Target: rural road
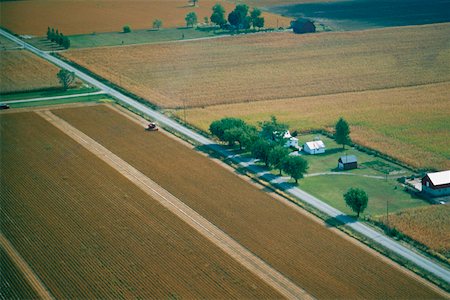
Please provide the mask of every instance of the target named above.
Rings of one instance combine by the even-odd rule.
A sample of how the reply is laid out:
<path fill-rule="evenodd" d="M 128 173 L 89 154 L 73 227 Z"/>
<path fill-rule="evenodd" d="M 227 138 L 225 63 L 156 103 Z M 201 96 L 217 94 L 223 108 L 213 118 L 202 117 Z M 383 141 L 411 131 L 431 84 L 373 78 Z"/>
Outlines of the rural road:
<path fill-rule="evenodd" d="M 188 224 L 245 267 L 272 287 L 282 295 L 288 299 L 314 299 L 311 295 L 293 283 L 287 278 L 256 256 L 218 228 L 166 190 L 119 157 L 97 142 L 68 123 L 49 111 L 39 111 L 39 115 L 66 134 L 100 159 L 105 162 L 174 214 Z M 137 210 L 132 208 L 133 213 L 142 214 Z"/>
<path fill-rule="evenodd" d="M 245 167 L 250 171 L 258 175 L 261 179 L 271 183 L 277 187 L 284 190 L 289 194 L 305 202 L 326 214 L 346 224 L 357 232 L 375 241 L 384 247 L 415 264 L 421 268 L 450 283 L 450 270 L 411 250 L 401 245 L 394 240 L 360 222 L 356 221 L 343 213 L 297 187 L 290 184 L 267 172 L 243 158 L 232 153 L 216 143 L 212 140 L 189 129 L 160 113 L 115 90 L 73 67 L 59 59 L 48 54 L 34 47 L 5 31 L 0 29 L 0 34 L 21 45 L 26 49 L 60 67 L 75 73 L 76 76 L 139 111 L 148 116 L 162 125 L 178 132 L 188 137 L 195 142 L 206 146 L 232 161 Z"/>
<path fill-rule="evenodd" d="M 2 103 L 11 104 L 16 103 L 35 102 L 51 100 L 63 99 L 80 97 L 87 96 L 97 95 L 102 94 L 106 94 L 106 92 L 104 91 L 99 91 L 97 92 L 85 93 L 69 95 L 61 96 L 46 97 L 36 98 L 17 100 L 10 100 L 2 101 Z"/>

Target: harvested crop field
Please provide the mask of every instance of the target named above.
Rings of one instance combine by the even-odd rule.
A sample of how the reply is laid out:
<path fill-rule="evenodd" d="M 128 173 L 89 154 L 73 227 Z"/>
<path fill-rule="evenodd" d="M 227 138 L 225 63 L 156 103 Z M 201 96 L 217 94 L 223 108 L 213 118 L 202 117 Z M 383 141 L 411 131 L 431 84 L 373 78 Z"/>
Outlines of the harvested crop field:
<path fill-rule="evenodd" d="M 340 236 L 330 230 L 247 183 L 226 169 L 219 167 L 216 163 L 193 151 L 161 133 L 150 133 L 122 116 L 103 106 L 96 107 L 53 110 L 53 113 L 61 117 L 103 145 L 156 182 L 240 243 L 315 297 L 322 298 L 439 298 L 440 296 L 421 283 Z"/>
<path fill-rule="evenodd" d="M 79 34 L 89 34 L 95 32 L 109 32 L 122 31 L 123 25 L 128 25 L 133 29 L 151 29 L 153 20 L 160 19 L 163 23 L 163 27 L 186 27 L 185 16 L 188 12 L 196 11 L 199 23 L 206 16 L 210 17 L 212 5 L 220 2 L 224 7 L 227 14 L 234 9 L 234 3 L 221 0 L 199 0 L 197 7 L 193 7 L 187 0 L 133 0 L 129 1 L 111 0 L 73 0 L 65 1 L 43 0 L 28 0 L 26 1 L 0 1 L 0 24 L 18 34 L 28 34 L 40 36 L 44 36 L 48 26 L 57 28 L 66 35 Z M 278 19 L 279 26 L 288 26 L 291 19 L 268 13 L 264 13 L 266 27 L 275 27 Z"/>
<path fill-rule="evenodd" d="M 25 277 L 21 273 L 2 247 L 0 245 L 0 260 L 1 264 L 0 268 L 0 272 L 2 275 L 0 282 L 0 297 L 3 299 L 39 299 L 38 295 L 32 288 L 27 281 Z"/>
<path fill-rule="evenodd" d="M 0 176 L 0 215 L 2 222 L 2 232 L 56 298 L 161 298 L 276 298 L 280 295 L 218 248 L 114 170 L 35 113 L 0 114 L 0 135 L 2 139 Z"/>
<path fill-rule="evenodd" d="M 339 33 L 325 33 L 309 35 L 297 35 L 290 33 L 269 33 L 191 42 L 127 47 L 78 50 L 66 52 L 64 56 L 162 107 L 180 107 L 205 106 L 218 104 L 282 99 L 309 96 L 410 86 L 450 81 L 450 43 L 447 38 L 450 34 L 450 23 L 445 24 Z"/>
<path fill-rule="evenodd" d="M 189 123 L 202 130 L 207 131 L 212 121 L 228 116 L 241 118 L 255 125 L 260 121 L 269 119 L 271 115 L 277 116 L 280 121 L 288 123 L 291 129 L 301 131 L 320 128 L 332 128 L 341 115 L 351 124 L 351 136 L 353 141 L 361 145 L 377 150 L 417 168 L 450 169 L 450 125 L 448 121 L 450 109 L 450 83 L 443 83 L 412 87 L 308 97 L 247 103 L 211 106 L 203 108 L 195 108 L 186 110 L 186 117 Z M 180 118 L 185 117 L 182 109 L 173 112 Z"/>
<path fill-rule="evenodd" d="M 450 240 L 447 233 L 450 232 L 450 205 L 434 205 L 431 206 L 406 210 L 389 216 L 389 225 L 396 228 L 412 238 L 427 246 L 431 249 L 443 255 L 450 261 Z M 386 221 L 384 217 L 383 221 Z"/>
<path fill-rule="evenodd" d="M 33 54 L 27 51 L 11 50 L 13 51 L 1 51 L 0 56 L 0 93 L 7 93 L 19 91 L 26 91 L 39 89 L 52 88 L 60 86 L 56 75 L 60 69 Z"/>

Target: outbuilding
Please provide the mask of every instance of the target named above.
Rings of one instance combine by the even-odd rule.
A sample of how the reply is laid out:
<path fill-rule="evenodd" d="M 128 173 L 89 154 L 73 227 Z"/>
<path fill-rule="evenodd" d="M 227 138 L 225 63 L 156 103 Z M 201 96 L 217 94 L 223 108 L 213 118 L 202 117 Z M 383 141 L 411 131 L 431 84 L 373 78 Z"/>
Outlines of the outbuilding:
<path fill-rule="evenodd" d="M 325 148 L 326 150 L 325 144 L 320 140 L 317 140 L 313 141 L 307 142 L 304 144 L 303 151 L 305 151 L 307 153 L 314 155 L 314 154 L 318 154 L 325 153 Z"/>
<path fill-rule="evenodd" d="M 422 179 L 422 192 L 434 197 L 446 196 L 450 195 L 450 170 L 446 170 L 448 171 L 444 171 L 426 174 Z"/>
<path fill-rule="evenodd" d="M 344 155 L 346 156 L 341 156 L 338 160 L 338 169 L 341 170 L 345 170 L 356 169 L 357 167 L 357 159 L 355 155 Z"/>

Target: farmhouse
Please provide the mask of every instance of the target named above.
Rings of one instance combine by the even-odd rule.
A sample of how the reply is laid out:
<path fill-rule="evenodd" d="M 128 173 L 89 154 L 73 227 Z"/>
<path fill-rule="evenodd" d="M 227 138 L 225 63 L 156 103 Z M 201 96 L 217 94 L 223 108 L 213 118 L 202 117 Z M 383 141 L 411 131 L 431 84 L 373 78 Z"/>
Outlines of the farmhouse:
<path fill-rule="evenodd" d="M 299 149 L 298 142 L 299 141 L 298 138 L 292 136 L 289 130 L 287 130 L 283 136 L 283 138 L 285 141 L 284 147 L 290 148 L 291 147 L 297 149 Z"/>
<path fill-rule="evenodd" d="M 356 169 L 357 167 L 357 159 L 355 155 L 344 155 L 346 156 L 341 156 L 338 160 L 338 169 L 341 170 L 345 170 Z"/>
<path fill-rule="evenodd" d="M 438 172 L 433 173 L 429 173 L 422 178 L 422 192 L 434 197 L 450 195 L 450 170 Z"/>
<path fill-rule="evenodd" d="M 306 153 L 313 154 L 311 155 L 316 154 L 325 153 L 325 149 L 326 149 L 325 145 L 322 140 L 318 140 L 314 141 L 306 142 L 303 147 L 303 149 Z"/>

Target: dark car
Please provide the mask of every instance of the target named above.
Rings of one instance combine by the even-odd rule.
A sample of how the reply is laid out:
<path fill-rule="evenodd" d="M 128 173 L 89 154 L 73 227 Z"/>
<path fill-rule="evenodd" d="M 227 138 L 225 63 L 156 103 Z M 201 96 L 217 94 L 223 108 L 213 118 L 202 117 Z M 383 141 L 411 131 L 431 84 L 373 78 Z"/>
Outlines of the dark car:
<path fill-rule="evenodd" d="M 0 109 L 9 109 L 10 107 L 10 106 L 6 104 L 1 104 L 0 102 Z"/>

